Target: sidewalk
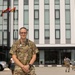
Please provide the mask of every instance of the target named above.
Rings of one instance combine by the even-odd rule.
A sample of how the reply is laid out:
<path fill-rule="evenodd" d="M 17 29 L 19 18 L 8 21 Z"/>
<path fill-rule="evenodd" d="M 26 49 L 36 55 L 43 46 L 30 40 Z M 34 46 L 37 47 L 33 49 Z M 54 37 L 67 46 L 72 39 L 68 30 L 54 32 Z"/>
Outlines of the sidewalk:
<path fill-rule="evenodd" d="M 48 66 L 50 67 L 45 67 L 42 65 L 38 66 L 40 67 L 35 67 L 35 69 L 36 75 L 75 75 L 75 70 L 74 72 L 71 67 L 70 72 L 65 72 L 65 67 L 60 66 L 54 67 Z M 10 69 L 6 68 L 5 69 L 6 71 L 10 71 Z"/>
<path fill-rule="evenodd" d="M 70 72 L 65 72 L 65 67 L 35 67 L 36 73 L 36 75 L 75 75 L 75 70 L 74 72 L 71 68 Z"/>

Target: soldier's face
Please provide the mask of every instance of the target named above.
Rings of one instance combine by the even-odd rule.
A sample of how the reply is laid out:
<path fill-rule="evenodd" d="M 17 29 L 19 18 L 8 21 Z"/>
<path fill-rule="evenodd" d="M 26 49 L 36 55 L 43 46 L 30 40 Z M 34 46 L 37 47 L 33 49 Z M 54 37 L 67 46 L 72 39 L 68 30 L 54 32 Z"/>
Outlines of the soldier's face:
<path fill-rule="evenodd" d="M 27 30 L 25 29 L 21 29 L 19 33 L 21 38 L 21 39 L 25 39 L 27 35 Z"/>

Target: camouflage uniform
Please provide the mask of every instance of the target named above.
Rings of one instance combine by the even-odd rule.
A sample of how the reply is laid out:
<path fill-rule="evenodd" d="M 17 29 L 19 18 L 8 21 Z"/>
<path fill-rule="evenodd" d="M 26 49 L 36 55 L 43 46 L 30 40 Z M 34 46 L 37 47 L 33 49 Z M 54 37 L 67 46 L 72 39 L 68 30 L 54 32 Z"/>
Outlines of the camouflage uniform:
<path fill-rule="evenodd" d="M 23 44 L 20 43 L 20 39 L 16 41 L 12 46 L 9 53 L 11 54 L 15 54 L 16 55 L 18 60 L 24 65 L 30 64 L 29 63 L 33 55 L 34 54 L 38 52 L 38 50 L 33 42 L 27 39 L 23 42 Z M 14 74 L 15 75 L 37 75 L 35 73 L 35 69 L 33 65 L 30 69 L 30 72 L 29 73 L 25 73 L 18 65 L 15 65 Z"/>
<path fill-rule="evenodd" d="M 64 60 L 65 68 L 66 66 L 65 72 L 69 71 L 68 72 L 71 70 L 70 69 L 70 59 L 69 58 L 65 58 Z"/>

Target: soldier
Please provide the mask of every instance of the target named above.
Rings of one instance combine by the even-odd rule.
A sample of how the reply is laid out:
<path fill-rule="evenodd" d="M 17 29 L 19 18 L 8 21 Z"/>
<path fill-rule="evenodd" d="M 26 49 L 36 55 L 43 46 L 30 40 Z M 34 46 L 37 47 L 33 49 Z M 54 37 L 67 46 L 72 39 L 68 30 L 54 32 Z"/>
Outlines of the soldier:
<path fill-rule="evenodd" d="M 12 75 L 37 75 L 35 73 L 35 69 L 33 65 L 34 61 L 35 63 L 36 57 L 36 53 L 38 53 L 38 50 L 34 42 L 33 42 L 26 38 L 27 34 L 27 29 L 25 27 L 21 27 L 19 31 L 20 39 L 15 42 L 12 46 L 9 52 L 12 56 L 13 60 L 14 58 L 15 65 L 14 74 Z"/>
<path fill-rule="evenodd" d="M 65 72 L 70 72 L 70 59 L 66 57 L 64 59 L 65 68 L 66 66 Z"/>

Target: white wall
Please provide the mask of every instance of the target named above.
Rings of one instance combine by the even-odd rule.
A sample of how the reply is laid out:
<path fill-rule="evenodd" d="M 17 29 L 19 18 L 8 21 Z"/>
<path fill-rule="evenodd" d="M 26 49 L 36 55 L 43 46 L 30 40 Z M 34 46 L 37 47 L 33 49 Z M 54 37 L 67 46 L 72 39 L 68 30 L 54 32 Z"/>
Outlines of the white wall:
<path fill-rule="evenodd" d="M 70 0 L 70 4 L 71 12 L 71 44 L 75 44 L 75 0 Z"/>
<path fill-rule="evenodd" d="M 55 22 L 54 19 L 55 21 L 55 17 L 54 6 L 54 0 L 50 0 L 50 44 L 55 44 Z"/>
<path fill-rule="evenodd" d="M 66 42 L 65 38 L 66 40 L 65 35 L 65 0 L 60 0 L 60 33 L 61 31 L 60 35 L 60 39 L 61 37 L 60 42 L 61 44 L 65 44 Z"/>
<path fill-rule="evenodd" d="M 18 0 L 19 2 L 18 11 L 19 9 L 18 14 L 19 14 L 18 17 L 18 28 L 19 30 L 22 26 L 23 28 L 23 0 Z M 20 38 L 20 37 L 19 36 L 19 38 Z"/>
<path fill-rule="evenodd" d="M 29 39 L 33 41 L 34 41 L 34 0 L 29 0 L 29 34 L 28 32 L 29 36 Z"/>
<path fill-rule="evenodd" d="M 39 44 L 44 44 L 44 0 L 39 0 L 39 34 L 40 32 L 39 37 Z"/>

